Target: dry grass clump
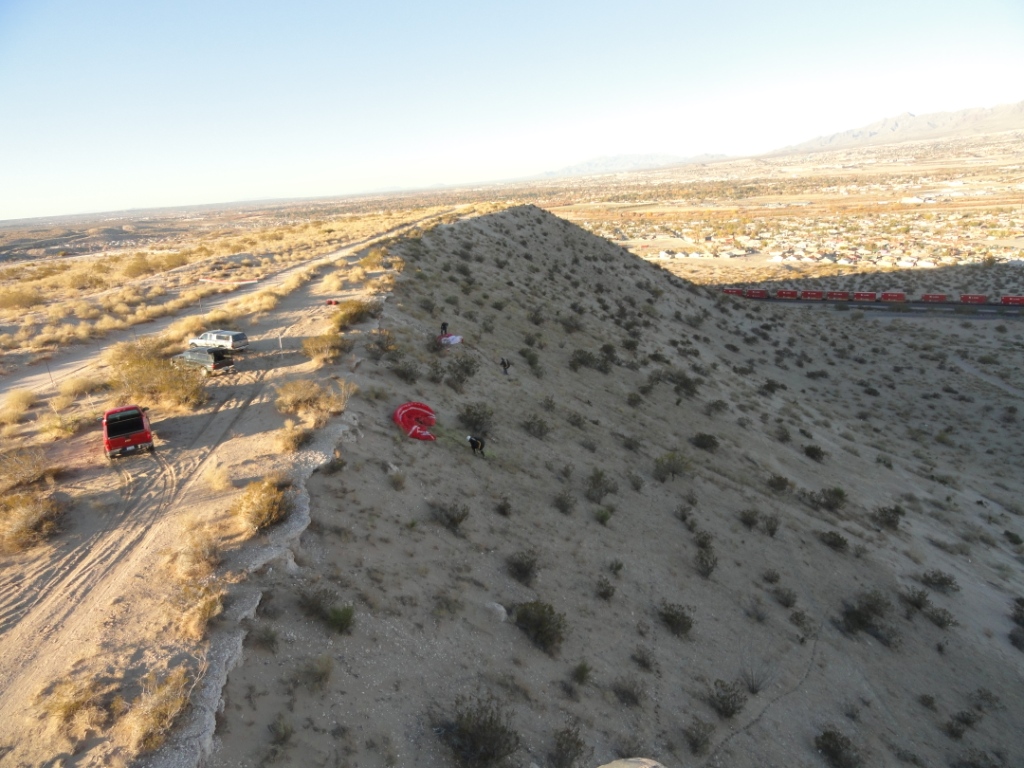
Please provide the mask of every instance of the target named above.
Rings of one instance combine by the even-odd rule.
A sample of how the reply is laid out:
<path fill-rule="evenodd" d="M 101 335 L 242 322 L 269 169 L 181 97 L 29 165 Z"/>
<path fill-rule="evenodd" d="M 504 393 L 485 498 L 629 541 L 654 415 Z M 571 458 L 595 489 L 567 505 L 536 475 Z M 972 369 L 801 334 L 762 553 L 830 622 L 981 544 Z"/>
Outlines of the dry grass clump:
<path fill-rule="evenodd" d="M 338 308 L 330 320 L 331 328 L 337 332 L 341 332 L 358 323 L 379 315 L 381 308 L 378 302 L 352 299 L 343 301 L 339 304 Z"/>
<path fill-rule="evenodd" d="M 76 399 L 84 395 L 98 393 L 104 391 L 109 387 L 109 383 L 97 377 L 89 376 L 79 376 L 62 381 L 58 390 L 60 395 L 65 398 Z"/>
<path fill-rule="evenodd" d="M 23 492 L 0 496 L 0 551 L 13 552 L 21 551 L 33 546 L 50 537 L 58 531 L 58 520 L 61 510 L 58 504 L 43 493 L 35 492 Z"/>
<path fill-rule="evenodd" d="M 127 712 L 118 724 L 118 730 L 126 741 L 130 754 L 134 756 L 153 751 L 162 745 L 175 721 L 188 704 L 192 685 L 192 678 L 188 669 L 183 666 L 173 670 L 161 679 L 155 672 L 150 672 L 143 680 L 141 693 L 131 704 Z"/>
<path fill-rule="evenodd" d="M 288 515 L 291 506 L 284 493 L 270 477 L 249 483 L 231 508 L 231 514 L 240 520 L 247 529 L 254 533 L 264 530 L 281 521 Z"/>
<path fill-rule="evenodd" d="M 208 487 L 214 491 L 226 491 L 234 488 L 234 484 L 226 467 L 218 465 L 210 465 L 204 473 L 204 479 Z"/>
<path fill-rule="evenodd" d="M 201 370 L 190 366 L 175 367 L 163 354 L 164 341 L 156 338 L 149 338 L 136 341 L 119 343 L 110 348 L 104 356 L 105 361 L 112 371 L 111 384 L 127 398 L 132 400 L 159 401 L 181 406 L 196 407 L 206 402 L 207 396 Z"/>
<path fill-rule="evenodd" d="M 174 597 L 172 604 L 177 608 L 176 623 L 178 631 L 182 638 L 194 641 L 202 640 L 206 635 L 209 623 L 223 611 L 223 599 L 227 593 L 218 581 L 200 584 L 185 584 Z"/>
<path fill-rule="evenodd" d="M 37 396 L 29 389 L 16 389 L 7 393 L 0 408 L 0 422 L 7 424 L 17 424 L 24 415 L 37 401 Z"/>
<path fill-rule="evenodd" d="M 43 449 L 36 446 L 15 448 L 0 452 L 0 493 L 4 492 L 17 487 L 34 483 L 48 475 L 56 474 L 56 469 L 48 465 Z"/>
<path fill-rule="evenodd" d="M 102 696 L 96 681 L 64 679 L 58 682 L 50 688 L 40 693 L 37 700 L 41 709 L 55 721 L 60 731 L 68 734 L 81 732 L 104 725 L 108 715 L 101 705 Z"/>
<path fill-rule="evenodd" d="M 286 414 L 291 414 L 310 419 L 315 426 L 322 426 L 332 416 L 342 413 L 347 406 L 348 400 L 359 389 L 349 381 L 339 381 L 337 386 L 308 379 L 297 379 L 276 387 L 278 395 L 276 402 L 277 411 Z"/>
<path fill-rule="evenodd" d="M 278 433 L 276 443 L 279 451 L 286 453 L 294 453 L 311 441 L 313 436 L 313 430 L 301 427 L 297 425 L 292 420 L 287 420 L 284 427 Z"/>
<path fill-rule="evenodd" d="M 311 359 L 320 362 L 332 362 L 336 360 L 343 354 L 351 350 L 353 345 L 335 333 L 329 333 L 304 339 L 301 344 L 302 352 Z"/>

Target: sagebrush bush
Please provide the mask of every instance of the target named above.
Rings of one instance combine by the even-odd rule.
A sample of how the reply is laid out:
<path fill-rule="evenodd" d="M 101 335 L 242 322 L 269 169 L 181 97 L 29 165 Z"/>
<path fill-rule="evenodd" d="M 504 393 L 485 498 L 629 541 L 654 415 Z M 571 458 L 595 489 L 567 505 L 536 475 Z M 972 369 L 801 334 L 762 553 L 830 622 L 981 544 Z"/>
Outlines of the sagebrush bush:
<path fill-rule="evenodd" d="M 614 494 L 618 492 L 618 483 L 608 477 L 604 471 L 599 469 L 595 468 L 587 479 L 584 494 L 587 499 L 595 503 L 600 503 L 607 494 Z"/>
<path fill-rule="evenodd" d="M 815 492 L 810 493 L 807 497 L 811 506 L 816 509 L 823 508 L 827 510 L 835 512 L 844 507 L 847 501 L 847 495 L 844 489 L 837 487 L 825 488 Z"/>
<path fill-rule="evenodd" d="M 715 679 L 713 686 L 707 691 L 707 702 L 723 719 L 728 719 L 739 713 L 746 704 L 747 698 L 739 682 L 727 682 L 721 679 Z"/>
<path fill-rule="evenodd" d="M 279 489 L 273 479 L 266 478 L 249 483 L 231 507 L 231 514 L 242 522 L 246 528 L 255 533 L 262 531 L 282 521 L 290 511 L 290 504 L 283 490 Z"/>
<path fill-rule="evenodd" d="M 150 337 L 136 341 L 119 343 L 108 349 L 103 358 L 111 373 L 111 385 L 121 393 L 124 398 L 139 401 L 160 401 L 187 407 L 197 407 L 208 401 L 202 369 L 191 366 L 177 366 L 163 356 L 164 342 L 158 338 Z"/>
<path fill-rule="evenodd" d="M 822 730 L 815 738 L 815 746 L 818 751 L 833 768 L 859 768 L 862 764 L 862 759 L 859 749 L 853 744 L 852 740 L 837 729 L 830 726 Z"/>
<path fill-rule="evenodd" d="M 554 499 L 554 505 L 562 514 L 569 515 L 574 510 L 577 503 L 577 499 L 570 490 L 567 488 L 559 492 Z"/>
<path fill-rule="evenodd" d="M 311 379 L 296 379 L 277 386 L 277 396 L 275 404 L 279 412 L 298 416 L 310 419 L 315 426 L 323 426 L 331 416 L 343 413 L 351 396 L 357 391 L 357 386 L 347 381 L 341 381 L 336 384 L 326 382 L 322 383 Z"/>
<path fill-rule="evenodd" d="M 446 502 L 432 501 L 427 503 L 431 510 L 433 519 L 456 535 L 461 535 L 461 525 L 468 518 L 470 510 L 467 505 L 454 502 Z"/>
<path fill-rule="evenodd" d="M 843 552 L 847 551 L 849 544 L 848 539 L 836 531 L 825 531 L 818 534 L 819 539 L 827 546 L 837 552 Z"/>
<path fill-rule="evenodd" d="M 955 577 L 952 574 L 936 569 L 923 572 L 919 578 L 922 583 L 931 588 L 943 592 L 955 592 L 961 590 Z"/>
<path fill-rule="evenodd" d="M 663 601 L 659 607 L 657 613 L 660 620 L 673 635 L 678 636 L 687 636 L 693 625 L 693 620 L 688 608 L 679 604 L 670 603 Z"/>
<path fill-rule="evenodd" d="M 153 671 L 143 679 L 142 692 L 131 704 L 123 718 L 117 723 L 117 729 L 126 740 L 129 755 L 135 756 L 155 750 L 163 744 L 174 723 L 187 705 L 193 681 L 188 669 L 178 666 L 161 679 Z"/>
<path fill-rule="evenodd" d="M 593 751 L 585 742 L 580 735 L 579 725 L 569 724 L 554 734 L 554 745 L 549 757 L 551 768 L 579 768 L 580 765 L 588 760 Z"/>
<path fill-rule="evenodd" d="M 758 523 L 760 519 L 760 514 L 757 509 L 749 508 L 751 509 L 740 510 L 739 517 L 741 524 L 749 530 L 754 528 Z"/>
<path fill-rule="evenodd" d="M 484 402 L 481 401 L 464 405 L 458 414 L 459 424 L 475 435 L 485 437 L 489 434 L 493 426 L 493 409 Z"/>
<path fill-rule="evenodd" d="M 496 768 L 505 764 L 520 747 L 522 739 L 512 725 L 510 712 L 495 698 L 475 696 L 456 699 L 454 717 L 438 726 L 437 732 L 452 751 L 457 762 L 465 768 Z"/>
<path fill-rule="evenodd" d="M 538 559 L 536 551 L 531 549 L 516 552 L 509 556 L 506 561 L 509 573 L 513 578 L 527 586 L 531 584 L 536 574 Z"/>
<path fill-rule="evenodd" d="M 699 433 L 690 438 L 690 441 L 696 448 L 710 452 L 714 452 L 718 449 L 720 442 L 718 438 L 714 435 L 706 433 Z"/>
<path fill-rule="evenodd" d="M 695 715 L 688 725 L 683 729 L 683 733 L 692 754 L 699 756 L 706 753 L 709 745 L 711 737 L 715 729 L 714 724 L 706 721 Z"/>
<path fill-rule="evenodd" d="M 819 446 L 811 444 L 803 446 L 803 451 L 806 456 L 819 463 L 823 461 L 826 455 L 825 451 Z"/>
<path fill-rule="evenodd" d="M 718 562 L 717 554 L 712 546 L 698 548 L 695 558 L 695 565 L 698 572 L 703 578 L 708 579 L 711 575 L 717 566 Z"/>
<path fill-rule="evenodd" d="M 32 484 L 51 474 L 55 474 L 57 470 L 48 464 L 44 450 L 37 446 L 25 446 L 12 448 L 0 452 L 0 494 L 15 488 Z"/>
<path fill-rule="evenodd" d="M 673 451 L 664 454 L 656 459 L 653 474 L 656 479 L 661 482 L 665 482 L 682 474 L 688 469 L 689 464 L 686 458 L 680 453 Z"/>
<path fill-rule="evenodd" d="M 537 647 L 552 655 L 556 653 L 564 639 L 567 623 L 565 615 L 556 612 L 553 606 L 538 600 L 530 602 L 518 604 L 513 608 L 513 621 Z"/>
<path fill-rule="evenodd" d="M 345 352 L 352 348 L 346 349 L 341 337 L 333 332 L 321 335 L 310 337 L 303 340 L 301 346 L 303 354 L 314 360 L 325 362 L 332 362 L 336 360 Z"/>
<path fill-rule="evenodd" d="M 872 514 L 872 520 L 878 525 L 893 530 L 897 530 L 902 519 L 906 514 L 904 509 L 898 505 L 883 507 L 878 507 Z"/>
<path fill-rule="evenodd" d="M 0 551 L 11 552 L 22 551 L 40 543 L 58 532 L 58 520 L 62 509 L 57 502 L 46 494 L 34 491 L 0 494 Z"/>
<path fill-rule="evenodd" d="M 768 478 L 767 483 L 768 487 L 777 492 L 786 492 L 792 485 L 791 481 L 783 475 L 777 474 L 773 474 Z"/>
<path fill-rule="evenodd" d="M 526 418 L 521 424 L 522 428 L 530 435 L 538 439 L 544 439 L 550 431 L 550 427 L 546 421 L 538 415 L 534 414 Z"/>
<path fill-rule="evenodd" d="M 375 302 L 355 299 L 342 301 L 330 319 L 330 324 L 334 331 L 341 332 L 358 323 L 380 314 L 381 306 Z"/>
<path fill-rule="evenodd" d="M 774 538 L 780 526 L 780 519 L 779 515 L 773 513 L 764 515 L 761 519 L 761 528 L 764 533 L 770 537 Z"/>

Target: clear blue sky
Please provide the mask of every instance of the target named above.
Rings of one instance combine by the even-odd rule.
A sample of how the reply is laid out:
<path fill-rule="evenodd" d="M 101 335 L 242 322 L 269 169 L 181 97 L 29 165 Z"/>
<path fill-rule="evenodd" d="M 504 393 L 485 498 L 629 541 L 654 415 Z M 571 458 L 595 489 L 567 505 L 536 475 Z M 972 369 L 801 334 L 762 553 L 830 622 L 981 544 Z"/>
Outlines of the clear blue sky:
<path fill-rule="evenodd" d="M 464 2 L 460 0 L 359 2 L 167 0 L 0 0 L 0 219 L 170 205 L 339 194 L 503 179 L 542 172 L 602 156 L 621 154 L 754 154 L 896 115 L 984 107 L 1024 100 L 1024 0 L 775 0 L 692 0 Z"/>

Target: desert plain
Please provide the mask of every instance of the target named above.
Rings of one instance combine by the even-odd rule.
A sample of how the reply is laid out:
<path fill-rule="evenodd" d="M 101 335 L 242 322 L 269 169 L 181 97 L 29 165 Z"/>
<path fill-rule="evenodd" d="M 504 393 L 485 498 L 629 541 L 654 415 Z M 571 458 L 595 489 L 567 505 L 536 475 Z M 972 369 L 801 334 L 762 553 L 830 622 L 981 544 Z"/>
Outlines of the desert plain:
<path fill-rule="evenodd" d="M 465 191 L 111 217 L 99 221 L 13 223 L 1 229 L 3 547 L 0 586 L 0 765 L 590 767 L 633 756 L 669 766 L 1015 766 L 1024 763 L 1024 563 L 1020 422 L 1024 328 L 1016 309 L 959 307 L 928 312 L 750 300 L 722 294 L 724 285 L 1024 295 L 1020 134 L 823 153 Z M 200 329 L 241 328 L 252 340 L 232 375 L 200 379 L 175 374 L 165 360 Z M 100 449 L 96 415 L 124 401 L 147 405 L 158 439 L 154 454 L 107 462 Z M 391 419 L 398 405 L 423 401 L 437 414 L 431 441 L 411 440 Z M 462 343 L 438 343 L 442 321 Z M 485 456 L 471 451 L 467 435 L 484 438 Z"/>

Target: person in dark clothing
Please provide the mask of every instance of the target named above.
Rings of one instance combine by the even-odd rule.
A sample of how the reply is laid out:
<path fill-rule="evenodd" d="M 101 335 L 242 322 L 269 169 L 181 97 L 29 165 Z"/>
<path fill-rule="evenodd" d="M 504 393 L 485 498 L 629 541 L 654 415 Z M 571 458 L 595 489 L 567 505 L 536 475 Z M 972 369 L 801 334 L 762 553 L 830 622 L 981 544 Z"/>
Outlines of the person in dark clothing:
<path fill-rule="evenodd" d="M 484 450 L 485 442 L 483 438 L 471 436 L 467 436 L 467 440 L 472 448 L 474 456 L 479 451 L 481 457 L 485 457 Z"/>
<path fill-rule="evenodd" d="M 442 322 L 441 327 L 441 335 L 446 335 L 448 331 L 448 323 L 446 322 Z"/>
<path fill-rule="evenodd" d="M 508 371 L 511 366 L 511 362 L 504 358 L 501 358 L 500 365 L 505 375 L 508 375 Z"/>

